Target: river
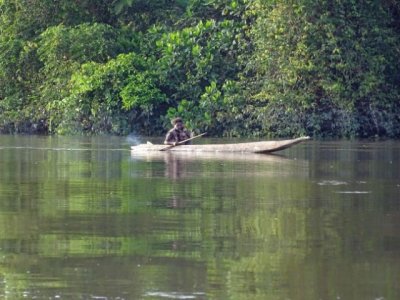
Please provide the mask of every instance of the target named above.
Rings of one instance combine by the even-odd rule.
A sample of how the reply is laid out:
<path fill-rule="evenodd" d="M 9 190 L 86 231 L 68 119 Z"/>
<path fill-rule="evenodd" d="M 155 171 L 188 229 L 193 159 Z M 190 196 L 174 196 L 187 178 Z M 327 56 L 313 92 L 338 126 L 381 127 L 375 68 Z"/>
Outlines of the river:
<path fill-rule="evenodd" d="M 178 155 L 167 152 L 155 155 L 132 155 L 129 150 L 131 139 L 119 137 L 72 137 L 0 136 L 0 299 L 258 299 L 263 300 L 400 299 L 400 141 L 325 141 L 311 140 L 272 155 Z"/>

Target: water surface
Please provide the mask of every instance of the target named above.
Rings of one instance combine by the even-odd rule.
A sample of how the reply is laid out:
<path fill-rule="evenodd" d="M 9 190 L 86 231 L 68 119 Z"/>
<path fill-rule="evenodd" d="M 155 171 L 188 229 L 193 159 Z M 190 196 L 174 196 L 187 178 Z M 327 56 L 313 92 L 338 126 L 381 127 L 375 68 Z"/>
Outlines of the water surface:
<path fill-rule="evenodd" d="M 156 155 L 130 155 L 128 139 L 115 137 L 72 138 L 65 137 L 0 136 L 0 299 L 272 299 L 400 299 L 400 142 L 340 141 L 325 142 L 309 141 L 274 155 L 179 155 L 168 152 Z"/>

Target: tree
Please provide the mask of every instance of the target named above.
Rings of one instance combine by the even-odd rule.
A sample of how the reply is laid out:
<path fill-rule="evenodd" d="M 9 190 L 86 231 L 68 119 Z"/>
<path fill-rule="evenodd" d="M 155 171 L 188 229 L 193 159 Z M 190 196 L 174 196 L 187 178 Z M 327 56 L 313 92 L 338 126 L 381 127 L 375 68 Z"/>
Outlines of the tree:
<path fill-rule="evenodd" d="M 276 135 L 291 135 L 304 134 L 340 136 L 369 136 L 374 135 L 399 136 L 399 92 L 398 75 L 400 71 L 397 61 L 400 39 L 391 26 L 392 19 L 384 3 L 378 2 L 328 1 L 311 1 L 305 0 L 300 2 L 284 1 L 256 1 L 257 22 L 253 30 L 254 37 L 257 48 L 250 66 L 260 75 L 261 87 L 254 98 L 265 103 L 260 111 L 264 116 L 264 131 Z"/>

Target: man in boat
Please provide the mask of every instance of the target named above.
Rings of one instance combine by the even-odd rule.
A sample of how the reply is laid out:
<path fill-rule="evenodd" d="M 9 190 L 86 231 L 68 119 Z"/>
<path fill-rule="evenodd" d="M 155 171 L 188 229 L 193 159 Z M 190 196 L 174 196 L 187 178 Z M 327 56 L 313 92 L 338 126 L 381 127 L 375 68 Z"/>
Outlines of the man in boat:
<path fill-rule="evenodd" d="M 186 129 L 181 118 L 177 117 L 178 118 L 174 118 L 171 122 L 173 126 L 174 127 L 170 130 L 168 132 L 165 139 L 164 144 L 169 145 L 174 145 L 174 146 L 178 143 L 187 139 L 191 138 L 191 132 Z M 185 143 L 185 144 L 189 144 L 191 142 L 190 141 Z"/>

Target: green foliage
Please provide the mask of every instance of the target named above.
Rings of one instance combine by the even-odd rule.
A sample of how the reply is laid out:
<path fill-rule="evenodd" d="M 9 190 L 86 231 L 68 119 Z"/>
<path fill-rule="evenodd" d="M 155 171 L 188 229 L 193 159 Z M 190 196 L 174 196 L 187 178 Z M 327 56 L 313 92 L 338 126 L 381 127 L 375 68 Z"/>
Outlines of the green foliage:
<path fill-rule="evenodd" d="M 177 108 L 170 108 L 168 111 L 168 117 L 171 119 L 177 116 L 184 116 L 187 127 L 199 133 L 206 132 L 210 135 L 215 136 L 219 135 L 230 136 L 240 136 L 249 131 L 252 122 L 251 117 L 247 112 L 242 98 L 237 96 L 240 92 L 240 87 L 238 83 L 233 81 L 227 80 L 219 90 L 216 82 L 212 82 L 209 86 L 205 87 L 205 91 L 200 97 L 198 103 L 193 101 L 183 100 L 180 102 Z M 258 135 L 257 131 L 253 130 L 251 135 Z M 246 127 L 242 125 L 245 120 L 249 126 Z"/>
<path fill-rule="evenodd" d="M 135 31 L 145 31 L 156 24 L 160 24 L 172 26 L 181 18 L 187 5 L 187 0 L 148 0 L 144 1 L 140 0 L 114 0 L 110 6 L 113 14 L 116 18 L 116 22 L 120 24 L 127 25 Z"/>
<path fill-rule="evenodd" d="M 220 20 L 210 19 L 205 21 L 201 20 L 193 26 L 186 27 L 181 30 L 164 34 L 156 43 L 160 65 L 159 69 L 163 78 L 167 78 L 164 87 L 170 98 L 171 107 L 168 114 L 169 117 L 178 114 L 186 120 L 189 127 L 202 131 L 206 130 L 210 133 L 216 135 L 230 135 L 237 129 L 225 127 L 224 124 L 231 123 L 231 116 L 229 112 L 237 110 L 236 106 L 229 107 L 229 105 L 238 104 L 233 101 L 229 102 L 222 91 L 234 81 L 238 80 L 238 74 L 244 67 L 244 63 L 240 59 L 240 55 L 246 51 L 248 46 L 243 27 L 242 19 L 238 20 L 223 17 L 223 13 L 230 16 L 225 10 L 226 4 L 220 13 Z M 213 2 L 206 4 L 214 9 L 223 2 L 219 1 L 218 5 Z M 191 2 L 190 10 L 194 8 L 197 3 Z M 228 3 L 229 8 L 236 5 Z"/>
<path fill-rule="evenodd" d="M 390 17 L 382 5 L 376 2 L 360 3 L 337 1 L 333 3 L 326 1 L 302 1 L 294 4 L 290 1 L 282 1 L 267 5 L 262 1 L 258 1 L 258 8 L 260 15 L 253 31 L 257 47 L 251 67 L 262 76 L 263 84 L 255 98 L 266 103 L 262 110 L 265 115 L 264 127 L 267 132 L 279 135 L 292 135 L 303 134 L 341 136 L 366 136 L 377 135 L 398 136 L 399 91 L 398 76 L 400 69 L 397 62 L 399 38 L 388 25 Z"/>
<path fill-rule="evenodd" d="M 2 120 L 0 124 L 0 132 L 30 132 L 34 131 L 39 132 L 45 131 L 42 120 L 42 110 L 39 103 L 37 103 L 35 94 L 32 90 L 32 86 L 38 85 L 39 80 L 38 71 L 41 66 L 40 62 L 35 55 L 35 43 L 23 40 L 14 35 L 9 36 L 0 34 L 0 116 Z"/>
<path fill-rule="evenodd" d="M 116 40 L 111 37 L 112 28 L 106 29 L 107 25 L 103 24 L 96 24 L 92 25 L 83 23 L 98 17 L 101 19 L 102 4 L 97 4 L 96 13 L 87 11 L 96 4 L 92 1 L 80 1 L 79 4 L 69 1 L 43 1 L 5 0 L 0 2 L 0 77 L 0 115 L 3 121 L 0 125 L 0 132 L 30 132 L 43 133 L 52 132 L 51 118 L 59 112 L 51 109 L 56 106 L 50 102 L 57 102 L 64 94 L 68 93 L 66 88 L 71 72 L 78 67 L 83 61 L 96 58 L 96 54 L 99 49 L 101 58 L 107 51 L 106 47 L 113 48 Z M 122 51 L 118 48 L 114 54 L 109 53 L 103 60 Z M 65 24 L 73 24 L 77 22 L 82 24 L 75 27 L 69 27 Z M 106 39 L 105 47 L 99 45 Z M 103 28 L 105 35 L 100 34 Z M 52 26 L 59 23 L 63 25 Z"/>
<path fill-rule="evenodd" d="M 209 18 L 220 19 L 222 16 L 226 18 L 236 18 L 239 20 L 241 20 L 247 5 L 251 4 L 252 0 L 210 0 L 206 1 L 202 0 L 190 0 L 187 9 L 190 17 L 195 20 L 200 19 Z"/>
<path fill-rule="evenodd" d="M 124 134 L 132 130 L 149 134 L 162 134 L 169 125 L 167 118 L 180 114 L 193 130 L 220 136 L 292 136 L 305 134 L 317 136 L 377 136 L 400 137 L 400 66 L 398 62 L 400 44 L 399 7 L 395 1 L 373 2 L 310 0 L 293 1 L 257 0 L 85 0 L 81 1 L 23 0 L 2 0 L 0 6 L 0 132 L 63 133 L 103 133 Z"/>
<path fill-rule="evenodd" d="M 42 61 L 46 62 L 46 68 L 55 69 L 57 63 L 64 61 L 74 61 L 78 63 L 82 63 L 88 61 L 94 61 L 103 62 L 123 51 L 118 43 L 118 32 L 112 27 L 108 25 L 95 23 L 91 24 L 84 23 L 74 27 L 68 27 L 61 25 L 49 28 L 40 35 L 40 45 L 38 50 L 38 54 Z"/>
<path fill-rule="evenodd" d="M 70 86 L 70 81 L 71 75 L 79 69 L 81 65 L 87 62 L 106 62 L 111 58 L 124 51 L 125 37 L 109 25 L 93 23 L 95 24 L 84 24 L 74 27 L 66 27 L 62 25 L 50 28 L 41 34 L 38 43 L 37 55 L 44 65 L 40 71 L 43 83 L 39 87 L 39 94 L 42 101 L 46 106 L 48 112 L 49 132 L 55 130 L 59 123 L 68 113 L 59 108 L 63 99 L 71 93 Z"/>
<path fill-rule="evenodd" d="M 166 98 L 157 87 L 155 82 L 156 78 L 147 72 L 146 71 L 141 73 L 137 73 L 132 76 L 128 78 L 129 81 L 127 85 L 122 89 L 120 94 L 122 99 L 123 107 L 124 109 L 128 109 L 142 107 L 144 108 L 153 104 L 157 104 L 166 100 Z"/>
<path fill-rule="evenodd" d="M 157 78 L 150 68 L 155 63 L 133 53 L 127 54 L 122 54 L 104 64 L 91 62 L 83 64 L 81 68 L 72 75 L 70 90 L 71 94 L 60 101 L 60 110 L 63 116 L 58 127 L 59 133 L 72 133 L 77 132 L 100 133 L 127 134 L 133 129 L 139 132 L 145 131 L 144 126 L 149 126 L 150 118 L 154 113 L 154 106 L 165 101 L 165 97 L 157 87 Z M 136 121 L 133 125 L 132 119 Z"/>

